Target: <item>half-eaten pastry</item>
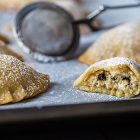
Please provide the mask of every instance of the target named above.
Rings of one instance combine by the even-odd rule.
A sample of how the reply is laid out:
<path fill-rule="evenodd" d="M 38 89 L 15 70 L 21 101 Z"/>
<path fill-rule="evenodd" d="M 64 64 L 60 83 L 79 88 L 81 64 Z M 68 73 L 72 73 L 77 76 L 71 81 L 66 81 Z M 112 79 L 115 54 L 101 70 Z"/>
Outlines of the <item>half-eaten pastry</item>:
<path fill-rule="evenodd" d="M 134 22 L 130 23 L 127 23 L 114 28 L 102 34 L 97 40 L 84 54 L 80 56 L 79 60 L 84 63 L 87 64 L 92 64 L 98 61 L 111 58 L 114 57 L 125 57 L 130 58 L 136 60 L 136 62 L 140 63 L 140 22 Z"/>
<path fill-rule="evenodd" d="M 100 61 L 90 66 L 74 83 L 74 87 L 79 88 L 77 89 L 83 90 L 89 92 L 99 93 L 103 93 L 119 97 L 132 97 L 139 94 L 140 92 L 140 68 L 139 66 L 134 60 L 126 58 L 120 57 L 117 57 L 109 59 L 101 61 Z"/>
<path fill-rule="evenodd" d="M 39 73 L 34 70 L 28 66 L 27 67 L 24 63 L 12 56 L 6 55 L 0 55 L 0 104 L 4 104 L 12 102 L 17 102 L 27 98 L 30 98 L 39 94 L 46 91 L 49 87 L 50 84 L 48 75 Z"/>

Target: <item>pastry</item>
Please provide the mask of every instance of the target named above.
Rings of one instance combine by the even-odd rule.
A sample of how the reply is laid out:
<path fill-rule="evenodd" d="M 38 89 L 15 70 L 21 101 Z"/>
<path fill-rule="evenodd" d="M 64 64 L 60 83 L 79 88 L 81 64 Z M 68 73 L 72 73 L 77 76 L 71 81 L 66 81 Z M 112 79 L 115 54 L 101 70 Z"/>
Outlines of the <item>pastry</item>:
<path fill-rule="evenodd" d="M 7 36 L 0 34 L 0 40 L 4 42 L 5 44 L 9 44 L 10 42 L 10 41 Z"/>
<path fill-rule="evenodd" d="M 126 58 L 120 57 L 117 57 L 109 59 L 100 61 L 90 66 L 74 83 L 74 87 L 79 88 L 77 89 L 83 90 L 89 92 L 95 92 L 107 94 L 112 95 L 119 97 L 132 97 L 139 94 L 140 92 L 140 67 L 134 60 Z"/>
<path fill-rule="evenodd" d="M 0 95 L 0 104 L 4 104 L 12 102 L 17 102 L 22 100 L 28 98 L 35 96 L 41 93 L 46 91 L 49 87 L 49 79 L 48 75 L 42 74 L 37 72 L 28 66 L 27 67 L 24 63 L 12 56 L 6 55 L 0 55 Z"/>
<path fill-rule="evenodd" d="M 83 63 L 88 64 L 92 64 L 96 62 L 101 60 L 110 58 L 115 57 L 126 57 L 134 59 L 139 63 L 140 63 L 140 22 L 133 22 L 131 23 L 127 23 L 123 25 L 121 25 L 102 34 L 99 38 L 84 54 L 80 56 L 79 60 Z"/>
<path fill-rule="evenodd" d="M 21 8 L 28 4 L 31 4 L 29 3 L 34 2 L 34 0 L 0 0 L 0 9 L 3 10 L 12 9 L 16 10 Z"/>
<path fill-rule="evenodd" d="M 0 42 L 0 54 L 5 54 L 13 56 L 22 61 L 24 61 L 22 57 L 21 55 L 20 57 L 20 55 L 13 51 L 9 48 L 8 48 L 6 44 L 1 41 Z"/>

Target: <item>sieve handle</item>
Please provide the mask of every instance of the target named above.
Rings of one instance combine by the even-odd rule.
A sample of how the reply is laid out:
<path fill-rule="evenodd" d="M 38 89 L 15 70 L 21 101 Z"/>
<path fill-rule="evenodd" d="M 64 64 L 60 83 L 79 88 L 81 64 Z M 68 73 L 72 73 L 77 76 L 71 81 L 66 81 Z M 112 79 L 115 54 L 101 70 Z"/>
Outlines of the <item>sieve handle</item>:
<path fill-rule="evenodd" d="M 93 31 L 97 31 L 101 29 L 101 28 L 94 27 L 92 24 L 93 20 L 99 15 L 105 11 L 110 10 L 124 9 L 127 8 L 135 8 L 140 7 L 140 3 L 136 3 L 138 4 L 134 4 L 130 5 L 131 4 L 127 5 L 120 5 L 116 6 L 102 5 L 99 6 L 98 9 L 97 9 L 89 14 L 85 19 L 81 19 L 81 20 L 74 21 L 74 24 L 84 24 L 88 25 L 91 30 Z"/>

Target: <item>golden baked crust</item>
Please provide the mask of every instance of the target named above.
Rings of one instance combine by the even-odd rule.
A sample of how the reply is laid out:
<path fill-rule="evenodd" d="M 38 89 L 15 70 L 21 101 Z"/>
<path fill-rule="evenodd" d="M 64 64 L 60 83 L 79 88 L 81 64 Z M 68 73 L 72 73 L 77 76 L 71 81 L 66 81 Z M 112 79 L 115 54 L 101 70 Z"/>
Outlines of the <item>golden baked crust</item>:
<path fill-rule="evenodd" d="M 83 90 L 89 92 L 96 92 L 108 94 L 113 95 L 119 97 L 132 97 L 139 94 L 140 92 L 140 68 L 138 64 L 136 64 L 136 62 L 130 59 L 126 58 L 119 57 L 115 57 L 115 58 L 108 59 L 106 60 L 100 61 L 90 66 L 74 83 L 74 87 L 79 88 L 77 89 Z"/>
<path fill-rule="evenodd" d="M 0 42 L 0 54 L 4 54 L 13 56 L 22 61 L 24 61 L 23 57 L 10 49 L 11 48 L 8 48 L 6 44 L 1 41 Z"/>
<path fill-rule="evenodd" d="M 37 1 L 35 0 L 0 0 L 0 9 L 3 10 L 12 9 L 17 10 L 32 2 Z"/>
<path fill-rule="evenodd" d="M 4 42 L 5 44 L 9 44 L 10 42 L 10 41 L 7 36 L 0 34 L 0 41 Z"/>
<path fill-rule="evenodd" d="M 37 72 L 28 66 L 27 67 L 24 63 L 12 56 L 6 55 L 0 55 L 0 104 L 4 104 L 12 102 L 17 102 L 22 100 L 28 98 L 38 95 L 40 93 L 44 92 L 48 89 L 50 84 L 48 75 L 42 74 Z"/>
<path fill-rule="evenodd" d="M 99 37 L 99 38 L 84 54 L 80 56 L 79 60 L 83 63 L 88 64 L 92 64 L 98 61 L 114 57 L 126 57 L 134 59 L 139 63 L 140 63 L 140 24 L 139 22 L 132 22 L 134 23 L 129 23 L 122 25 L 119 26 L 106 32 Z"/>

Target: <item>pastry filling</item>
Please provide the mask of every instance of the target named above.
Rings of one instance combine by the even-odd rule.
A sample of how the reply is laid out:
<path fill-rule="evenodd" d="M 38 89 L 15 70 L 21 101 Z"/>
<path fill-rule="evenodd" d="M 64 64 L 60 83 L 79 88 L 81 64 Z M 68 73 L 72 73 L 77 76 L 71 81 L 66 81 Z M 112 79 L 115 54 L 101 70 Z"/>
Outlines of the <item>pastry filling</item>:
<path fill-rule="evenodd" d="M 118 93 L 122 95 L 119 96 L 129 95 L 127 96 L 135 95 L 139 94 L 140 90 L 139 90 L 140 85 L 135 75 L 130 69 L 126 67 L 126 68 L 121 69 L 117 69 L 109 71 L 105 70 L 99 70 L 90 75 L 87 79 L 87 85 L 90 89 L 91 91 L 102 92 L 104 88 L 106 92 L 107 91 L 111 91 L 109 92 L 112 96 L 114 93 L 114 95 Z"/>

